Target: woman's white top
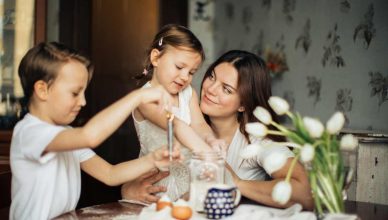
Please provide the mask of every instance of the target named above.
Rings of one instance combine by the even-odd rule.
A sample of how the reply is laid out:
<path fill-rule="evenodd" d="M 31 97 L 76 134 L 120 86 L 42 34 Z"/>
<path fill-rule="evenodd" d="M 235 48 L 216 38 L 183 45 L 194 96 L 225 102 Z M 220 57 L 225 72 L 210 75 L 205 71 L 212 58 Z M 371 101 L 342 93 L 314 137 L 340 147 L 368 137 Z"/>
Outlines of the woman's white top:
<path fill-rule="evenodd" d="M 60 132 L 65 129 L 73 129 L 70 127 L 58 126 L 47 123 L 30 114 L 28 114 L 15 126 L 12 139 L 10 156 L 12 175 L 12 201 L 10 209 L 10 219 L 51 219 L 61 214 L 75 209 L 80 196 L 81 186 L 81 182 L 80 163 L 89 159 L 96 155 L 91 149 L 84 149 L 56 152 L 52 152 L 44 153 L 47 146 L 56 136 Z"/>
<path fill-rule="evenodd" d="M 134 124 L 136 129 L 138 138 L 141 146 L 139 157 L 147 154 L 163 146 L 167 146 L 167 132 L 163 129 L 146 119 L 141 121 L 137 120 L 134 114 L 132 114 L 134 120 Z M 183 155 L 185 160 L 184 164 L 176 164 L 175 162 L 170 171 L 170 176 L 159 181 L 156 185 L 168 186 L 170 180 L 173 175 L 176 182 L 177 190 L 175 194 L 173 189 L 166 189 L 170 199 L 175 200 L 185 193 L 189 191 L 189 185 L 190 181 L 189 170 L 187 165 L 187 161 L 191 158 L 191 154 L 189 148 L 182 147 L 181 152 Z M 189 106 L 192 95 L 192 88 L 190 85 L 178 93 L 179 107 L 173 107 L 172 110 L 173 114 L 181 120 L 190 125 L 191 121 L 191 117 L 190 110 Z M 148 82 L 141 88 L 146 88 L 151 87 L 150 81 Z"/>
<path fill-rule="evenodd" d="M 279 152 L 285 154 L 287 158 L 294 157 L 293 153 L 288 147 L 275 144 L 274 142 L 268 139 L 260 139 L 250 136 L 251 144 L 257 143 L 262 146 L 262 150 L 260 150 L 258 154 L 248 159 L 244 159 L 240 157 L 240 152 L 249 144 L 245 137 L 240 131 L 238 127 L 229 146 L 226 158 L 227 163 L 231 166 L 234 171 L 241 179 L 248 180 L 266 180 L 271 174 L 271 172 L 265 170 L 263 165 L 266 157 L 275 152 Z M 230 184 L 232 180 L 226 174 L 226 182 Z"/>

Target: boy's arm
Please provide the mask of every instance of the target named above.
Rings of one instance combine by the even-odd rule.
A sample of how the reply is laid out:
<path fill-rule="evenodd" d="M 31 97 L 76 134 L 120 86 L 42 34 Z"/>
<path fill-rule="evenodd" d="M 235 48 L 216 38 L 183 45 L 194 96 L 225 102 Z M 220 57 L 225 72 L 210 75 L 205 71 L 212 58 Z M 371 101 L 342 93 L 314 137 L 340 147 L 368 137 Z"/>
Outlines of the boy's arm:
<path fill-rule="evenodd" d="M 81 169 L 93 177 L 109 186 L 115 186 L 131 181 L 145 173 L 156 167 L 159 168 L 168 166 L 169 160 L 168 152 L 165 147 L 161 147 L 155 151 L 137 159 L 120 163 L 116 165 L 112 165 L 97 155 L 81 163 Z M 179 151 L 173 151 L 173 160 L 180 159 L 180 155 Z"/>
<path fill-rule="evenodd" d="M 126 182 L 134 179 L 144 173 L 150 170 L 154 167 L 150 157 L 151 154 L 146 155 L 146 156 L 133 160 L 121 163 L 116 165 L 112 165 L 99 156 L 96 155 L 89 159 L 81 163 L 81 169 L 93 177 L 109 186 L 114 186 L 119 185 Z M 115 175 L 112 173 L 119 173 L 119 175 Z M 111 177 L 115 176 L 116 178 Z"/>
<path fill-rule="evenodd" d="M 92 118 L 82 127 L 71 129 L 67 129 L 59 133 L 47 147 L 45 151 L 61 151 L 82 148 L 88 147 L 93 148 L 100 144 L 116 130 L 139 104 L 158 101 L 160 104 L 169 97 L 168 93 L 161 87 L 157 87 L 153 88 L 136 90 L 128 94 L 103 110 L 97 114 Z M 157 109 L 157 104 L 155 104 L 155 105 Z"/>

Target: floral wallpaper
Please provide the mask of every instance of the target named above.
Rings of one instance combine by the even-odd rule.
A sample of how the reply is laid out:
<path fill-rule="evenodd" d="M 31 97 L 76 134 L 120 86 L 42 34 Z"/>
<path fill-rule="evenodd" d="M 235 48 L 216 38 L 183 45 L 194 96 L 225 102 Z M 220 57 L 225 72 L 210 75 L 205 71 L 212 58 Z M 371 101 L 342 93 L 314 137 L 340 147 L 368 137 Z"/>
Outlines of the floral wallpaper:
<path fill-rule="evenodd" d="M 273 93 L 290 101 L 293 109 L 307 115 L 326 120 L 337 110 L 342 111 L 346 117 L 346 128 L 356 130 L 367 130 L 388 133 L 388 42 L 388 1 L 384 0 L 280 0 L 276 1 L 270 0 L 210 0 L 214 5 L 213 20 L 209 22 L 210 29 L 206 30 L 212 32 L 214 52 L 212 59 L 216 58 L 226 51 L 232 49 L 241 49 L 250 51 L 261 56 L 265 59 L 270 54 L 278 58 L 274 64 L 282 63 L 286 65 L 281 74 L 273 74 Z M 196 0 L 200 2 L 208 2 L 203 0 Z M 195 33 L 202 33 L 197 29 Z"/>
<path fill-rule="evenodd" d="M 361 39 L 361 40 L 364 44 L 366 48 L 368 48 L 372 40 L 375 36 L 376 34 L 376 30 L 374 27 L 373 16 L 374 18 L 374 9 L 373 4 L 370 4 L 366 13 L 365 13 L 363 21 L 358 25 L 357 26 L 354 31 L 353 40 L 356 41 L 356 39 Z"/>
<path fill-rule="evenodd" d="M 322 65 L 326 67 L 327 64 L 336 66 L 337 67 L 341 67 L 345 66 L 345 62 L 344 59 L 341 54 L 341 45 L 339 45 L 340 36 L 337 33 L 338 26 L 339 25 L 335 24 L 334 29 L 329 31 L 326 38 L 327 45 L 323 47 L 324 51 L 322 61 Z"/>

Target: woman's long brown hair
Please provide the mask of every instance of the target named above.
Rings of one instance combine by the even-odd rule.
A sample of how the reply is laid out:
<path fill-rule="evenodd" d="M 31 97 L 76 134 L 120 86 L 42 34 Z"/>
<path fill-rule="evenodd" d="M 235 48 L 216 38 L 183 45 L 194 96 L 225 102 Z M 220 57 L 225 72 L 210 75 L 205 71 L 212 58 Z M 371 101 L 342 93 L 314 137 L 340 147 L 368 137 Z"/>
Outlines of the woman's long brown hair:
<path fill-rule="evenodd" d="M 246 51 L 236 50 L 232 50 L 225 53 L 209 66 L 202 81 L 201 86 L 202 88 L 203 83 L 206 78 L 210 77 L 216 66 L 222 63 L 229 63 L 234 66 L 238 73 L 238 83 L 237 90 L 241 101 L 240 105 L 246 109 L 242 112 L 236 112 L 240 130 L 250 144 L 249 134 L 245 130 L 245 125 L 250 122 L 257 122 L 258 120 L 253 114 L 254 109 L 258 106 L 262 106 L 269 111 L 274 121 L 278 122 L 277 116 L 268 104 L 268 99 L 272 96 L 271 87 L 271 79 L 264 60 L 252 53 Z M 280 136 L 269 136 L 269 138 L 275 141 L 282 141 L 285 139 Z M 203 115 L 210 126 L 211 122 L 208 115 Z M 274 127 L 270 126 L 270 129 L 276 130 Z"/>

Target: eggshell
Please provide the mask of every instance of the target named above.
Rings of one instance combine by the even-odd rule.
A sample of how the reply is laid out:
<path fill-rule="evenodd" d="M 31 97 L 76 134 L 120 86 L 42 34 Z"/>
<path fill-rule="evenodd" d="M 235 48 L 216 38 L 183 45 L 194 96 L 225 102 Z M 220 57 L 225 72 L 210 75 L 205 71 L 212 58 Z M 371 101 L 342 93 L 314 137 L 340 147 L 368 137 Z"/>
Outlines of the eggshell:
<path fill-rule="evenodd" d="M 156 209 L 157 211 L 161 210 L 166 207 L 168 207 L 166 206 L 172 207 L 173 204 L 172 203 L 170 199 L 167 195 L 163 195 L 159 200 L 156 205 Z"/>
<path fill-rule="evenodd" d="M 160 201 L 162 202 L 158 201 L 156 206 L 156 210 L 159 211 L 166 207 L 172 207 L 172 203 L 170 202 L 166 202 Z"/>
<path fill-rule="evenodd" d="M 171 204 L 171 200 L 167 194 L 163 194 L 161 198 L 160 197 L 159 201 L 167 202 L 170 202 Z"/>
<path fill-rule="evenodd" d="M 189 207 L 188 203 L 183 199 L 178 199 L 175 203 L 174 201 L 174 206 L 178 206 Z"/>

